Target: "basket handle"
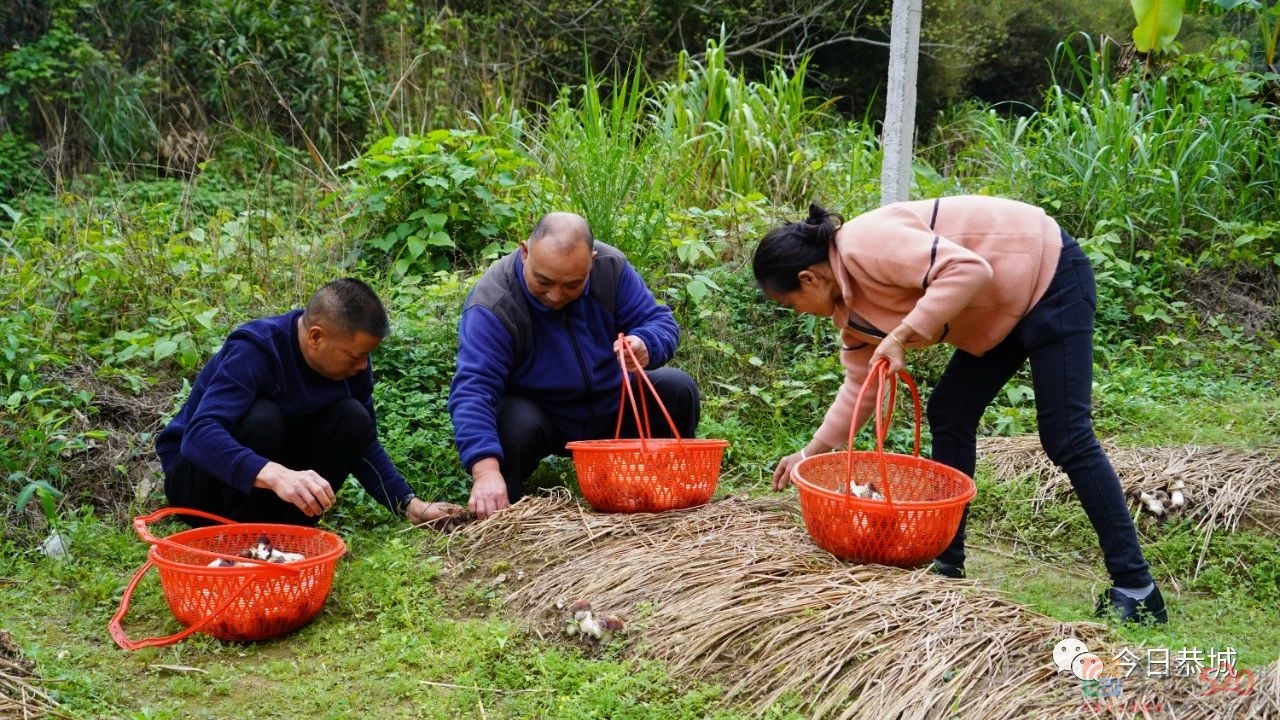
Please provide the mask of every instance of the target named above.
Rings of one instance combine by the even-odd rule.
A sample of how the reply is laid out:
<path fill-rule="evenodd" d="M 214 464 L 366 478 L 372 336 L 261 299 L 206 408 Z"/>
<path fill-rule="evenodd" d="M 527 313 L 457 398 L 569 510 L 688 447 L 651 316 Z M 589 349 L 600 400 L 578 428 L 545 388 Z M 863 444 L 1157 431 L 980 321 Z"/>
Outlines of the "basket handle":
<path fill-rule="evenodd" d="M 884 443 L 888 433 L 896 400 L 896 380 L 900 378 L 908 387 L 912 395 L 914 416 L 914 457 L 920 457 L 922 408 L 917 386 L 913 378 L 904 369 L 891 376 L 888 372 L 889 360 L 882 358 L 871 369 L 860 390 L 854 405 L 854 418 L 851 422 L 847 446 L 852 452 L 857 427 L 856 420 L 857 408 L 861 407 L 863 398 L 874 381 L 876 385 L 875 426 L 876 452 L 878 456 L 881 476 L 881 489 L 887 504 L 893 505 L 888 468 L 885 458 Z M 851 452 L 847 455 L 845 493 L 847 498 L 852 497 L 853 457 Z"/>
<path fill-rule="evenodd" d="M 153 535 L 148 528 L 149 524 L 174 515 L 186 515 L 200 517 L 223 524 L 234 525 L 235 521 L 204 511 L 186 508 L 166 507 L 146 515 L 136 517 L 133 522 L 136 533 L 149 544 L 162 546 L 211 558 L 225 560 L 240 564 L 252 564 L 264 570 L 251 569 L 249 573 L 268 571 L 274 573 L 299 575 L 302 570 L 287 563 L 275 563 L 257 558 L 243 557 L 182 545 L 171 540 Z"/>
<path fill-rule="evenodd" d="M 626 363 L 628 357 L 633 360 L 638 367 L 639 363 L 629 343 L 625 341 L 625 333 L 619 333 L 618 338 L 621 342 L 622 351 L 619 355 L 619 362 L 622 372 L 622 385 L 619 411 L 615 428 L 615 439 L 619 439 L 625 409 L 629 400 L 632 412 L 637 421 L 637 429 L 640 433 L 641 452 L 648 452 L 645 441 L 652 437 L 648 408 L 642 396 L 637 410 L 636 392 L 632 389 Z M 652 382 L 642 368 L 635 372 L 648 388 L 678 443 L 682 440 L 677 427 L 662 401 Z"/>
<path fill-rule="evenodd" d="M 157 647 L 175 643 L 206 627 L 239 597 L 254 578 L 252 573 L 246 574 L 240 586 L 223 601 L 221 605 L 201 620 L 176 633 L 166 636 L 130 640 L 122 626 L 122 621 L 128 610 L 132 595 L 137 585 L 148 570 L 156 565 L 150 558 L 136 573 L 126 588 L 117 611 L 109 623 L 108 628 L 112 638 L 121 649 L 134 651 L 144 647 Z"/>

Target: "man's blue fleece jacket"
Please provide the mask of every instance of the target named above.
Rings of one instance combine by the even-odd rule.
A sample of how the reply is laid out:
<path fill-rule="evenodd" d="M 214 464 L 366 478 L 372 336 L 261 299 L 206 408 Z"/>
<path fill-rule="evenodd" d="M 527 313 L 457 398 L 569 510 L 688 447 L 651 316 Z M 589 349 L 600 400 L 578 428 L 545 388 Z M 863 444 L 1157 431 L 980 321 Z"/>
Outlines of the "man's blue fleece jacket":
<path fill-rule="evenodd" d="M 199 373 L 184 406 L 156 438 L 156 449 L 166 474 L 172 472 L 181 457 L 247 495 L 268 460 L 245 447 L 232 436 L 232 431 L 258 398 L 276 402 L 287 416 L 320 410 L 343 398 L 355 398 L 375 418 L 372 394 L 374 382 L 371 365 L 353 377 L 338 382 L 319 375 L 306 364 L 300 349 L 296 322 L 303 310 L 297 309 L 286 314 L 253 320 L 232 331 L 222 347 Z M 412 491 L 379 442 L 375 439 L 352 472 L 374 499 L 395 511 Z"/>
<path fill-rule="evenodd" d="M 530 343 L 523 357 L 514 357 L 512 334 L 490 308 L 467 302 L 459 324 L 459 346 L 448 406 L 452 418 L 461 464 L 468 472 L 481 458 L 503 459 L 497 428 L 497 409 L 504 394 L 528 398 L 541 406 L 565 438 L 600 437 L 599 427 L 613 428 L 619 407 L 622 371 L 612 346 L 620 333 L 640 337 L 649 351 L 649 370 L 663 366 L 675 355 L 680 335 L 670 308 L 657 302 L 635 269 L 623 260 L 612 311 L 594 298 L 589 281 L 582 295 L 557 312 L 548 308 L 532 297 L 523 278 L 523 265 L 517 249 L 514 270 L 520 282 L 514 284 L 528 310 Z M 481 283 L 493 282 L 502 268 L 495 263 L 471 292 L 474 296 Z"/>

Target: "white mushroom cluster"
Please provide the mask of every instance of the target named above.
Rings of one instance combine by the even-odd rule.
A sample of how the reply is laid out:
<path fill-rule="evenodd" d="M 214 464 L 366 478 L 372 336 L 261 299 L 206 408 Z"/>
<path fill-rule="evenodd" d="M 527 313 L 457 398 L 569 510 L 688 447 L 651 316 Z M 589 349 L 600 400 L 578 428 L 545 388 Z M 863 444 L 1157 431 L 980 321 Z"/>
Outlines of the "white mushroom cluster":
<path fill-rule="evenodd" d="M 1126 493 L 1133 501 L 1137 503 L 1141 511 L 1161 520 L 1166 520 L 1172 514 L 1181 512 L 1186 505 L 1185 488 L 1185 481 L 1181 473 L 1167 473 L 1163 474 L 1168 480 L 1160 486 L 1149 489 L 1138 487 L 1132 488 Z"/>
<path fill-rule="evenodd" d="M 579 637 L 607 643 L 612 637 L 613 633 L 621 630 L 623 626 L 621 621 L 617 617 L 610 615 L 598 617 L 593 614 L 591 603 L 584 599 L 578 599 L 569 607 L 570 615 L 565 627 L 565 633 L 572 637 Z"/>
<path fill-rule="evenodd" d="M 287 563 L 300 561 L 305 559 L 305 554 L 281 551 L 275 548 L 266 535 L 262 535 L 254 546 L 241 550 L 237 555 L 241 557 L 276 563 Z M 253 565 L 255 563 L 235 562 L 226 559 L 218 558 L 209 563 L 209 567 L 232 567 Z"/>

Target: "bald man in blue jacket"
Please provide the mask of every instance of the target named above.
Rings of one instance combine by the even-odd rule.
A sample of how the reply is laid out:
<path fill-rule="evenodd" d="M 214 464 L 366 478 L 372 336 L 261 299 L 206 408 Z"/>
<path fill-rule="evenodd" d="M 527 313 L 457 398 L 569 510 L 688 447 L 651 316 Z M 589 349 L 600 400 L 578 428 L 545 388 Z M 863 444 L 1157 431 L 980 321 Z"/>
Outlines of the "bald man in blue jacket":
<path fill-rule="evenodd" d="M 459 326 L 459 347 L 449 403 L 461 464 L 474 478 L 468 508 L 482 519 L 521 499 L 525 480 L 549 454 L 565 455 L 568 441 L 614 437 L 623 376 L 618 357 L 625 341 L 636 358 L 629 371 L 645 370 L 682 437 L 695 437 L 701 404 L 696 381 L 682 371 L 664 366 L 676 352 L 680 335 L 671 310 L 658 302 L 621 251 L 595 240 L 584 217 L 559 211 L 542 217 L 521 247 L 489 268 L 467 297 Z M 672 437 L 672 429 L 656 410 L 650 417 L 654 437 Z M 628 410 L 623 419 L 621 437 L 637 437 L 636 422 Z"/>

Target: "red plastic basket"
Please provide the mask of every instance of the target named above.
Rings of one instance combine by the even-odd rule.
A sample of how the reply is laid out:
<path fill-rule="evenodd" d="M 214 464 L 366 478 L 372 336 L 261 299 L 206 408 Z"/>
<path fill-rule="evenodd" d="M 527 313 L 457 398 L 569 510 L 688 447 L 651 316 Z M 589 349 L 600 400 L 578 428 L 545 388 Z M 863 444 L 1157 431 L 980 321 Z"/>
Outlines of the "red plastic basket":
<path fill-rule="evenodd" d="M 126 589 L 117 612 L 108 625 L 116 644 L 126 650 L 176 643 L 197 631 L 222 640 L 243 642 L 263 640 L 289 633 L 308 623 L 322 609 L 330 591 L 337 560 L 345 553 L 345 544 L 338 535 L 316 528 L 270 523 L 238 523 L 194 509 L 165 508 L 134 520 L 135 531 L 151 546 L 146 563 L 138 570 Z M 156 566 L 165 597 L 175 618 L 187 628 L 170 636 L 130 640 L 121 626 L 134 589 L 147 571 Z M 175 514 L 202 517 L 222 524 L 179 532 L 163 539 L 152 535 L 146 525 Z M 236 553 L 255 545 L 265 535 L 277 550 L 303 554 L 305 559 L 286 564 L 239 557 Z M 239 563 L 235 567 L 213 567 L 208 564 L 216 558 Z"/>
<path fill-rule="evenodd" d="M 806 527 L 815 544 L 843 560 L 914 568 L 935 558 L 952 542 L 966 505 L 977 494 L 972 478 L 946 465 L 920 457 L 921 405 L 915 381 L 904 371 L 898 374 L 911 390 L 915 419 L 914 455 L 887 453 L 883 448 L 896 395 L 896 381 L 887 377 L 887 364 L 877 364 L 861 389 L 855 407 L 859 407 L 872 382 L 876 382 L 876 451 L 852 451 L 855 426 L 850 428 L 848 451 L 821 454 L 801 460 L 792 470 Z M 860 498 L 852 493 L 852 483 L 876 486 L 885 499 Z M 889 394 L 885 403 L 886 380 Z"/>
<path fill-rule="evenodd" d="M 723 452 L 729 444 L 726 440 L 680 438 L 675 424 L 646 374 L 641 369 L 637 374 L 652 394 L 659 408 L 676 437 L 672 439 L 655 439 L 651 437 L 648 410 L 642 399 L 639 407 L 623 360 L 620 404 L 614 439 L 575 441 L 567 443 L 566 448 L 571 451 L 580 488 L 585 499 L 596 511 L 613 513 L 656 512 L 691 507 L 707 503 L 714 493 L 720 472 Z M 641 438 L 619 439 L 623 415 L 629 399 Z M 631 353 L 628 343 L 622 342 L 626 355 Z"/>

